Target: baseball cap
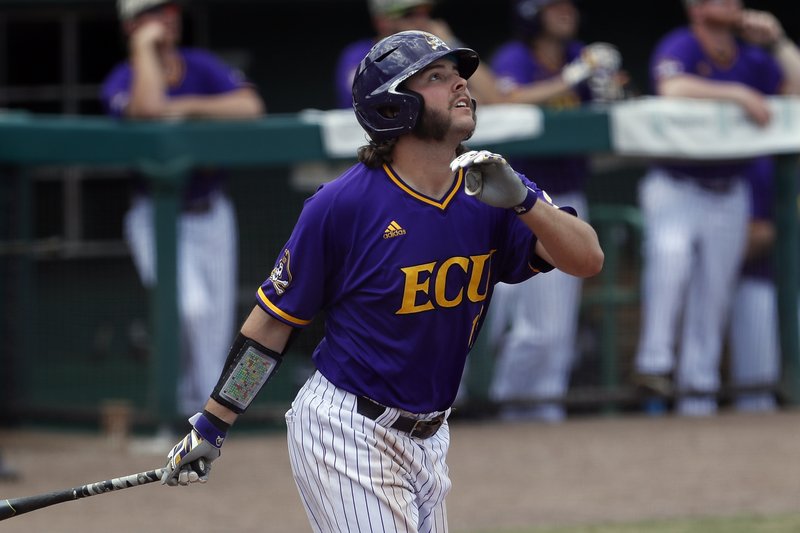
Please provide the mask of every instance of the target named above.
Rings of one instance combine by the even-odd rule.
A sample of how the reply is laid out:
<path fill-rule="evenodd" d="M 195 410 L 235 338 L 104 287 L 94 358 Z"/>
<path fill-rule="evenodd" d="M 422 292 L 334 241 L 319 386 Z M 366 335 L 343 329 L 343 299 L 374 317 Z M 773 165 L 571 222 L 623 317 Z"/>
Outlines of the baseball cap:
<path fill-rule="evenodd" d="M 396 16 L 411 8 L 419 6 L 433 6 L 433 0 L 369 0 L 368 4 L 371 15 L 376 16 Z"/>
<path fill-rule="evenodd" d="M 117 7 L 120 20 L 124 21 L 132 19 L 143 12 L 166 4 L 173 4 L 177 3 L 176 0 L 117 0 Z"/>

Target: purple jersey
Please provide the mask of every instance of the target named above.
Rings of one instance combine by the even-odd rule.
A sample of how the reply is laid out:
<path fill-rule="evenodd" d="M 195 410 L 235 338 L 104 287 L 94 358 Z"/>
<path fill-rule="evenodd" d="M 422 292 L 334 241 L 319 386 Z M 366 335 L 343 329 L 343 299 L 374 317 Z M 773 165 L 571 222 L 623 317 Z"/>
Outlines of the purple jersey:
<path fill-rule="evenodd" d="M 539 186 L 551 194 L 560 194 L 575 191 L 582 191 L 589 173 L 588 158 L 581 156 L 568 157 L 508 158 L 515 169 L 533 178 Z M 529 46 L 519 40 L 502 45 L 493 58 L 492 68 L 501 86 L 508 87 L 546 80 L 560 75 L 560 69 L 554 70 L 538 62 L 531 52 Z M 547 107 L 557 109 L 577 108 L 591 99 L 588 84 L 582 83 L 574 89 L 560 95 L 545 103 Z M 583 45 L 578 42 L 569 42 L 566 51 L 566 61 L 570 62 L 579 56 Z"/>
<path fill-rule="evenodd" d="M 467 355 L 482 325 L 496 281 L 515 283 L 552 268 L 533 253 L 536 238 L 511 210 L 493 208 L 464 193 L 462 170 L 448 193 L 440 201 L 421 195 L 404 183 L 388 165 L 374 170 L 358 163 L 335 180 L 323 186 L 307 200 L 298 221 L 269 278 L 262 284 L 257 295 L 258 304 L 273 317 L 295 327 L 307 326 L 318 312 L 325 311 L 325 335 L 312 356 L 318 369 L 330 382 L 352 393 L 365 396 L 386 405 L 420 413 L 447 409 L 455 399 Z"/>
<path fill-rule="evenodd" d="M 353 104 L 352 101 L 352 86 L 355 73 L 359 64 L 368 54 L 375 42 L 373 39 L 363 39 L 350 44 L 342 50 L 338 60 L 335 75 L 337 102 L 337 107 L 342 108 L 351 108 Z"/>
<path fill-rule="evenodd" d="M 687 26 L 673 31 L 663 38 L 656 48 L 651 58 L 650 68 L 653 87 L 657 88 L 658 80 L 684 73 L 698 76 L 714 81 L 742 83 L 766 95 L 774 95 L 779 93 L 783 77 L 781 69 L 773 57 L 762 48 L 737 41 L 737 54 L 730 64 L 722 65 L 715 63 L 705 52 L 697 39 Z M 699 164 L 693 163 L 662 165 L 667 171 L 701 179 L 711 179 L 728 178 L 742 175 L 749 163 L 747 160 Z"/>
<path fill-rule="evenodd" d="M 774 179 L 775 167 L 773 157 L 761 157 L 754 160 L 748 167 L 745 174 L 750 187 L 751 201 L 751 220 L 773 221 L 773 214 L 775 198 Z M 773 279 L 772 254 L 768 253 L 743 263 L 742 275 L 764 279 Z"/>
<path fill-rule="evenodd" d="M 183 60 L 184 71 L 183 76 L 177 84 L 168 87 L 168 97 L 192 95 L 211 95 L 222 94 L 242 88 L 251 86 L 244 78 L 241 72 L 225 65 L 211 53 L 198 49 L 180 48 L 179 52 Z M 130 100 L 130 92 L 133 74 L 129 61 L 116 66 L 103 83 L 101 94 L 102 101 L 108 113 L 115 117 L 123 117 Z M 221 171 L 209 169 L 199 169 L 193 172 L 184 194 L 184 205 L 189 206 L 196 205 L 221 186 L 223 178 Z M 139 187 L 142 191 L 146 184 L 140 183 Z"/>

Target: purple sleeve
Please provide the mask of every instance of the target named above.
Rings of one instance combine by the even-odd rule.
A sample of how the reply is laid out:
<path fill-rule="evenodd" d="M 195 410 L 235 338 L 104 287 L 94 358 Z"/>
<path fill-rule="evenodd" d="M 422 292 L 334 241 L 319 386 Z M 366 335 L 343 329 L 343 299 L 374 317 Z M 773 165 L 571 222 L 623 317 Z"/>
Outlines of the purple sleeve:
<path fill-rule="evenodd" d="M 692 66 L 699 61 L 701 51 L 688 28 L 681 28 L 670 33 L 660 41 L 651 57 L 650 66 L 650 76 L 654 94 L 658 93 L 657 89 L 659 81 L 682 73 L 691 73 Z"/>
<path fill-rule="evenodd" d="M 191 49 L 183 50 L 187 63 L 187 69 L 198 73 L 199 83 L 203 88 L 202 92 L 209 94 L 221 94 L 251 86 L 241 71 L 227 65 L 214 55 L 203 50 Z"/>
<path fill-rule="evenodd" d="M 103 83 L 101 90 L 100 99 L 107 114 L 116 117 L 122 117 L 130 99 L 131 72 L 128 64 L 118 66 L 112 71 Z"/>
<path fill-rule="evenodd" d="M 517 84 L 525 84 L 534 81 L 534 68 L 528 52 L 523 43 L 514 41 L 501 47 L 494 56 L 492 62 L 492 69 L 498 78 L 503 79 L 510 80 Z"/>
<path fill-rule="evenodd" d="M 370 50 L 373 42 L 369 39 L 365 39 L 349 44 L 342 52 L 337 63 L 335 74 L 336 102 L 337 107 L 343 109 L 352 107 L 352 85 L 354 76 L 358 66 L 362 59 L 367 55 Z"/>
<path fill-rule="evenodd" d="M 335 252 L 327 239 L 330 214 L 330 203 L 320 199 L 319 192 L 305 201 L 304 207 L 290 237 L 280 254 L 270 275 L 257 291 L 257 303 L 267 312 L 276 318 L 294 327 L 302 327 L 308 325 L 323 305 L 326 284 L 325 279 L 326 272 L 331 269 L 331 258 L 335 256 Z"/>

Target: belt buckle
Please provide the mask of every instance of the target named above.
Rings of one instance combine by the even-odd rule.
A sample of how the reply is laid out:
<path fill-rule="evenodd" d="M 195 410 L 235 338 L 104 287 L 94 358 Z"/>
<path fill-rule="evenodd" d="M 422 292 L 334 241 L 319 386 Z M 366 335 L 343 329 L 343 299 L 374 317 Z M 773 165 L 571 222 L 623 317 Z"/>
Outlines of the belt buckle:
<path fill-rule="evenodd" d="M 423 439 L 427 439 L 433 436 L 441 426 L 444 420 L 444 414 L 437 416 L 430 420 L 417 420 L 412 428 L 409 432 L 409 436 Z"/>

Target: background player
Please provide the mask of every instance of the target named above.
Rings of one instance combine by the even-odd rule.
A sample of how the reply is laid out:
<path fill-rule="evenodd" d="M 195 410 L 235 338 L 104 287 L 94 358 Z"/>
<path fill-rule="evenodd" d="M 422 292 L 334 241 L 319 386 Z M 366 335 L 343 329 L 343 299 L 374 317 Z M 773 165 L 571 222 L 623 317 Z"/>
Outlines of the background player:
<path fill-rule="evenodd" d="M 732 388 L 753 388 L 774 389 L 779 385 L 781 361 L 779 342 L 777 296 L 772 262 L 776 236 L 774 217 L 775 189 L 774 185 L 775 165 L 772 157 L 760 157 L 747 170 L 746 175 L 750 189 L 751 207 L 744 264 L 734 292 L 730 326 L 730 376 Z M 736 410 L 750 412 L 768 412 L 778 407 L 774 393 L 768 390 L 737 392 L 734 403 Z"/>
<path fill-rule="evenodd" d="M 621 97 L 620 55 L 614 46 L 606 43 L 584 44 L 576 40 L 580 15 L 572 0 L 516 0 L 513 21 L 518 38 L 501 46 L 493 59 L 492 66 L 504 101 L 548 106 L 557 109 L 575 108 L 591 101 L 609 101 Z M 497 347 L 497 359 L 489 396 L 497 402 L 522 398 L 562 398 L 568 389 L 571 367 L 576 357 L 576 336 L 582 283 L 580 278 L 560 272 L 544 277 L 535 277 L 517 286 L 498 284 L 490 316 L 490 343 Z M 509 158 L 514 168 L 531 177 L 550 194 L 555 204 L 574 206 L 584 219 L 588 214 L 585 185 L 590 173 L 589 159 L 583 156 L 540 158 Z M 507 404 L 500 408 L 500 416 L 507 420 L 562 421 L 566 415 L 564 405 L 557 401 L 529 405 Z"/>
<path fill-rule="evenodd" d="M 515 173 L 502 157 L 488 152 L 466 152 L 462 144 L 475 131 L 475 106 L 466 83 L 478 64 L 478 55 L 470 49 L 452 49 L 431 33 L 400 32 L 379 42 L 360 63 L 352 90 L 357 118 L 372 140 L 359 150 L 359 162 L 309 198 L 269 278 L 259 287 L 256 306 L 244 323 L 205 411 L 191 418 L 194 429 L 170 451 L 165 482 L 173 484 L 202 479 L 190 466 L 202 457 L 207 463 L 218 457 L 229 425 L 242 413 L 279 362 L 292 330 L 306 325 L 321 311 L 325 311 L 325 336 L 312 355 L 317 369 L 299 392 L 286 416 L 291 465 L 313 531 L 447 531 L 445 499 L 451 485 L 445 460 L 449 443 L 448 418 L 468 352 L 477 337 L 496 281 L 517 282 L 554 266 L 579 277 L 598 273 L 604 257 L 592 227 L 553 205 L 534 183 Z"/>
<path fill-rule="evenodd" d="M 636 359 L 636 383 L 647 391 L 664 396 L 673 393 L 669 374 L 675 370 L 677 412 L 686 415 L 708 415 L 716 412 L 722 338 L 732 293 L 744 252 L 749 211 L 748 188 L 743 178 L 748 160 L 656 164 L 641 181 L 639 194 L 645 225 L 642 313 L 642 329 Z M 779 93 L 800 94 L 800 50 L 786 38 L 778 21 L 770 13 L 744 10 L 739 0 L 685 0 L 690 26 L 671 31 L 658 45 L 651 59 L 651 73 L 656 94 L 667 97 L 709 98 L 737 103 L 755 124 L 764 125 L 772 119 L 764 96 Z M 683 321 L 679 343 L 675 340 L 679 316 Z M 680 345 L 679 358 L 675 358 L 676 343 Z"/>
<path fill-rule="evenodd" d="M 228 67 L 204 50 L 178 47 L 181 30 L 181 12 L 178 3 L 162 0 L 118 0 L 118 11 L 128 43 L 130 59 L 114 68 L 102 85 L 102 99 L 110 115 L 131 119 L 196 118 L 255 118 L 264 115 L 264 106 L 259 95 L 237 70 Z M 182 348 L 178 394 L 178 410 L 184 416 L 200 409 L 216 380 L 236 322 L 237 227 L 233 205 L 224 190 L 224 176 L 219 169 L 196 169 L 191 173 L 184 191 L 178 225 L 177 276 Z M 146 181 L 138 179 L 131 207 L 125 216 L 124 230 L 136 267 L 145 286 L 150 288 L 156 283 L 153 205 Z"/>

